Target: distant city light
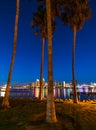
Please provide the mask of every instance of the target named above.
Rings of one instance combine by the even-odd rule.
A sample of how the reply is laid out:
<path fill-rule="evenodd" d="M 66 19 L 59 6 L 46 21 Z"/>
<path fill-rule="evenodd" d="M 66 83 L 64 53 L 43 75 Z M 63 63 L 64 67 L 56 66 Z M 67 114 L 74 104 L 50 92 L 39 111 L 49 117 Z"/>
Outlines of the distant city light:
<path fill-rule="evenodd" d="M 39 82 L 39 79 L 37 79 L 35 80 Z"/>

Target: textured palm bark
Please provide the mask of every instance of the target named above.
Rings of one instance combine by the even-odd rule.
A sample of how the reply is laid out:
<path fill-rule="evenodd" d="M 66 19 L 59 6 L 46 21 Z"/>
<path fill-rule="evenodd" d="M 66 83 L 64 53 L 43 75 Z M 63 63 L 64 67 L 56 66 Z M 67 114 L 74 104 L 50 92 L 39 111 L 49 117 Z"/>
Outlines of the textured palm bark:
<path fill-rule="evenodd" d="M 74 68 L 75 62 L 75 56 L 76 42 L 76 33 L 77 29 L 76 31 L 76 25 L 74 25 L 74 36 L 73 40 L 72 53 L 72 82 L 74 90 L 74 97 L 73 101 L 74 103 L 78 103 L 78 99 L 76 89 L 76 84 L 75 71 L 75 66 Z"/>
<path fill-rule="evenodd" d="M 12 75 L 12 71 L 13 69 L 14 63 L 16 52 L 17 41 L 18 27 L 19 13 L 20 4 L 20 0 L 16 0 L 16 12 L 15 21 L 14 34 L 13 48 L 13 50 L 11 60 L 10 68 L 8 76 L 7 84 L 4 98 L 2 104 L 3 107 L 8 108 L 10 107 L 9 100 L 10 84 Z"/>
<path fill-rule="evenodd" d="M 40 92 L 39 99 L 42 100 L 43 96 L 43 79 L 44 65 L 44 44 L 45 38 L 42 37 L 42 50 L 41 61 L 40 74 Z"/>
<path fill-rule="evenodd" d="M 53 79 L 52 64 L 52 30 L 51 15 L 51 0 L 46 0 L 46 4 L 47 16 L 47 21 L 48 35 L 48 91 L 47 104 L 46 119 L 46 121 L 50 123 L 57 122 L 56 115 L 55 106 L 53 92 Z"/>

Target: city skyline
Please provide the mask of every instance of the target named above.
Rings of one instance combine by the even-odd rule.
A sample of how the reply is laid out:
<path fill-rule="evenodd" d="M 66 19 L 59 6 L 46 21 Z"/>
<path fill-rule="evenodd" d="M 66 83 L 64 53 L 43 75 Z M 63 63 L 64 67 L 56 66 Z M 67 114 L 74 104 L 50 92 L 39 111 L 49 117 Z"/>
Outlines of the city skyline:
<path fill-rule="evenodd" d="M 31 22 L 33 13 L 36 11 L 36 5 L 37 7 L 35 0 L 31 2 L 25 1 L 21 1 L 20 6 L 20 12 L 19 25 L 18 34 L 17 49 L 15 62 L 12 77 L 12 83 L 21 83 L 32 82 L 36 80 L 38 78 L 39 80 L 40 74 L 40 69 L 41 49 L 41 45 L 40 36 L 36 36 L 34 35 L 34 31 L 31 27 Z M 86 82 L 84 83 L 96 82 L 96 59 L 95 61 L 96 55 L 96 31 L 95 27 L 96 19 L 96 10 L 95 8 L 96 2 L 91 0 L 89 5 L 92 10 L 92 16 L 90 20 L 86 21 L 83 27 L 83 29 L 77 32 L 76 53 L 76 60 L 75 64 L 76 72 L 76 78 L 77 82 L 81 83 Z M 73 32 L 68 26 L 62 25 L 61 21 L 57 19 L 57 26 L 53 39 L 53 80 L 56 81 L 63 81 L 68 82 L 72 81 L 71 66 L 72 40 L 73 42 Z M 13 38 L 14 28 L 16 4 L 15 1 L 13 1 L 1 0 L 0 9 L 0 17 L 1 15 L 0 24 L 0 60 L 0 83 L 6 83 L 8 75 L 12 52 L 13 42 Z M 47 41 L 46 39 L 45 45 L 45 49 L 44 68 L 44 78 L 46 82 L 47 80 Z"/>

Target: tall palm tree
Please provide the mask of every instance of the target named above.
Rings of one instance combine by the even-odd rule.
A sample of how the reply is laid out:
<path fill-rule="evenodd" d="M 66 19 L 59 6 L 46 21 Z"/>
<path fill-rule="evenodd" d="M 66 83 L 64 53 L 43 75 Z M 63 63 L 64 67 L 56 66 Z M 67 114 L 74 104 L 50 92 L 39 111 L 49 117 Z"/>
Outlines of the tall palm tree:
<path fill-rule="evenodd" d="M 39 99 L 42 100 L 43 94 L 43 79 L 44 65 L 44 44 L 45 38 L 46 40 L 48 35 L 47 34 L 47 23 L 46 8 L 42 5 L 40 6 L 39 6 L 36 13 L 35 12 L 32 20 L 32 27 L 37 29 L 34 31 L 35 36 L 36 35 L 39 35 L 40 33 L 41 37 L 42 49 L 41 59 L 40 74 L 40 92 Z M 56 24 L 54 20 L 52 23 L 52 34 L 53 34 L 56 28 Z"/>
<path fill-rule="evenodd" d="M 40 75 L 40 90 L 39 99 L 42 100 L 43 94 L 43 79 L 44 65 L 44 46 L 45 38 L 47 38 L 47 30 L 46 32 L 47 28 L 47 24 L 46 15 L 46 10 L 43 6 L 39 6 L 36 13 L 35 12 L 32 20 L 32 27 L 34 28 L 35 26 L 36 29 L 34 33 L 36 35 L 40 34 L 41 36 L 42 49 L 41 60 Z"/>
<path fill-rule="evenodd" d="M 14 34 L 13 48 L 13 50 L 11 60 L 10 68 L 8 76 L 7 84 L 4 98 L 2 104 L 3 107 L 8 108 L 10 107 L 9 101 L 9 97 L 10 85 L 12 75 L 12 71 L 13 69 L 14 63 L 16 52 L 17 41 L 18 27 L 19 13 L 20 4 L 20 0 L 16 0 L 16 12 L 15 21 Z"/>
<path fill-rule="evenodd" d="M 57 122 L 55 108 L 54 98 L 53 91 L 53 74 L 52 69 L 53 71 L 52 66 L 52 28 L 51 13 L 51 0 L 46 0 L 46 4 L 47 18 L 47 22 L 48 36 L 48 90 L 47 105 L 46 120 L 46 121 L 50 123 L 55 122 Z"/>
<path fill-rule="evenodd" d="M 72 82 L 74 89 L 74 103 L 78 103 L 78 99 L 76 89 L 76 83 L 75 68 L 75 56 L 76 40 L 76 32 L 81 29 L 82 29 L 83 25 L 86 20 L 90 18 L 91 14 L 91 11 L 89 7 L 88 6 L 88 0 L 67 0 L 69 1 L 63 0 L 64 13 L 63 11 L 62 16 L 62 21 L 66 24 L 70 26 L 73 30 L 73 38 L 72 53 Z"/>
<path fill-rule="evenodd" d="M 48 0 L 44 1 L 46 0 L 38 0 L 36 1 L 45 3 L 46 7 L 47 17 L 47 21 L 48 37 L 48 90 L 47 105 L 46 120 L 46 121 L 51 123 L 52 122 L 57 122 L 56 114 L 55 109 L 54 97 L 53 92 L 53 79 L 52 64 L 52 39 L 53 33 L 52 29 L 55 30 L 52 28 L 56 27 L 54 25 L 55 20 L 55 16 L 59 16 L 60 12 L 60 9 L 58 5 L 57 7 L 58 3 L 57 5 L 57 0 L 51 0 L 52 1 Z M 59 1 L 61 0 L 58 0 Z"/>

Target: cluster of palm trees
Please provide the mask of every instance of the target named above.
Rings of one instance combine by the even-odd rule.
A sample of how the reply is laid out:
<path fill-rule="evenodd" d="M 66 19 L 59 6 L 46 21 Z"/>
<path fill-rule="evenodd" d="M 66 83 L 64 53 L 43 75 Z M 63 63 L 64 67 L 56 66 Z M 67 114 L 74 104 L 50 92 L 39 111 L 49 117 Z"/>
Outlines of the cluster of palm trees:
<path fill-rule="evenodd" d="M 89 0 L 37 0 L 40 4 L 40 6 L 38 8 L 36 13 L 34 13 L 32 21 L 32 27 L 34 27 L 36 29 L 34 33 L 36 35 L 40 34 L 41 38 L 42 48 L 41 60 L 40 75 L 40 94 L 39 99 L 42 100 L 42 96 L 43 80 L 44 62 L 44 42 L 46 38 L 48 41 L 48 89 L 47 106 L 46 117 L 46 121 L 51 123 L 52 122 L 57 122 L 55 107 L 53 92 L 53 85 L 52 58 L 52 40 L 56 26 L 56 22 L 55 21 L 56 17 L 61 19 L 62 22 L 66 25 L 70 26 L 70 27 L 73 31 L 72 58 L 72 82 L 74 89 L 74 100 L 73 98 L 74 103 L 78 103 L 78 100 L 76 90 L 76 79 L 74 66 L 75 62 L 75 57 L 76 39 L 76 32 L 82 28 L 85 21 L 90 18 L 91 14 L 91 11 L 88 5 Z M 19 10 L 20 6 L 20 0 L 16 0 L 16 13 L 15 22 L 14 33 L 13 50 L 11 62 L 9 72 L 6 90 L 4 98 L 2 104 L 3 107 L 8 108 L 10 107 L 9 99 L 10 85 L 14 63 L 16 52 L 17 37 L 18 31 Z"/>

